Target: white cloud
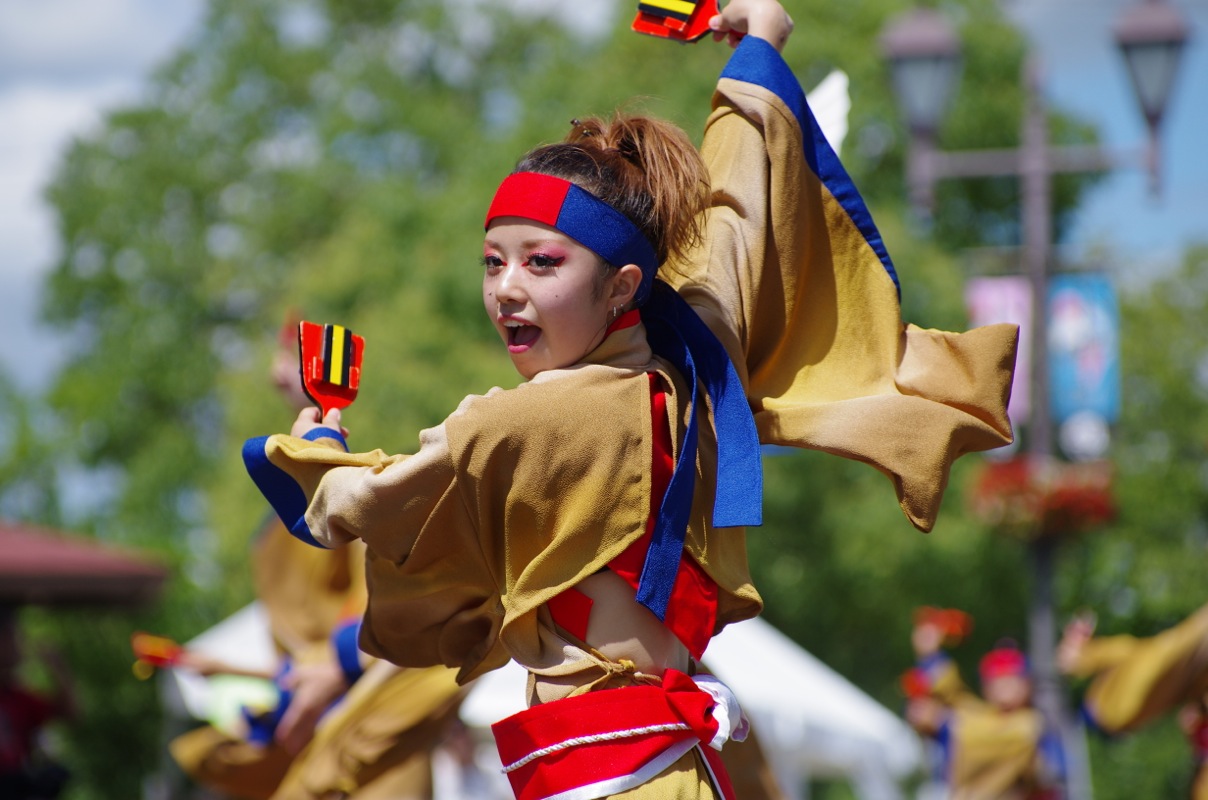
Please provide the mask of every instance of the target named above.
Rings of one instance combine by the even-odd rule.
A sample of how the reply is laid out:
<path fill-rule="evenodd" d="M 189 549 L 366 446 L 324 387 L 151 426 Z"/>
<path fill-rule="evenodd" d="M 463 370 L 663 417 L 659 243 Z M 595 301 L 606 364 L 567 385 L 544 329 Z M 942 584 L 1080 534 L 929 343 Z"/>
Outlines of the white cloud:
<path fill-rule="evenodd" d="M 0 267 L 6 274 L 32 276 L 44 269 L 52 256 L 54 224 L 41 196 L 66 145 L 98 121 L 106 108 L 134 99 L 149 70 L 178 46 L 180 38 L 196 23 L 203 0 L 48 0 L 29 2 L 8 0 L 0 3 L 0 121 L 0 176 Z"/>
<path fill-rule="evenodd" d="M 33 80 L 84 83 L 141 73 L 171 53 L 182 36 L 195 23 L 202 0 L 41 0 L 34 2 L 8 0 L 0 4 L 0 81 L 7 83 Z"/>
<path fill-rule="evenodd" d="M 3 254 L 3 269 L 8 274 L 32 275 L 44 268 L 52 253 L 53 225 L 51 216 L 42 196 L 65 147 L 75 135 L 81 134 L 99 119 L 101 108 L 129 91 L 129 87 L 118 82 L 81 89 L 54 89 L 34 87 L 16 87 L 0 94 L 0 119 L 7 121 L 0 129 L 0 175 L 5 175 L 4 186 L 0 193 L 0 250 Z"/>
<path fill-rule="evenodd" d="M 4 298 L 0 322 L 0 339 L 10 344 L 0 352 L 0 364 L 23 388 L 34 389 L 45 384 L 63 347 L 37 326 L 35 315 L 42 277 L 55 255 L 54 219 L 42 196 L 66 145 L 98 122 L 105 109 L 134 98 L 150 70 L 179 46 L 181 38 L 196 25 L 204 0 L 0 0 L 0 143 L 0 297 Z"/>
<path fill-rule="evenodd" d="M 16 87 L 0 93 L 0 119 L 7 121 L 0 129 L 0 194 L 0 294 L 6 311 L 0 315 L 0 340 L 11 343 L 0 356 L 0 363 L 19 385 L 30 389 L 43 386 L 62 357 L 63 347 L 58 338 L 35 326 L 42 275 L 51 265 L 55 252 L 55 228 L 53 216 L 42 195 L 71 136 L 82 133 L 99 119 L 101 107 L 129 90 L 125 85 L 115 82 L 92 87 L 59 90 L 39 87 Z"/>
<path fill-rule="evenodd" d="M 0 315 L 0 338 L 6 345 L 0 357 L 0 379 L 12 378 L 15 385 L 25 390 L 44 387 L 65 356 L 65 339 L 37 327 L 35 321 L 40 302 L 41 290 L 38 284 L 0 272 L 0 306 L 5 310 Z"/>

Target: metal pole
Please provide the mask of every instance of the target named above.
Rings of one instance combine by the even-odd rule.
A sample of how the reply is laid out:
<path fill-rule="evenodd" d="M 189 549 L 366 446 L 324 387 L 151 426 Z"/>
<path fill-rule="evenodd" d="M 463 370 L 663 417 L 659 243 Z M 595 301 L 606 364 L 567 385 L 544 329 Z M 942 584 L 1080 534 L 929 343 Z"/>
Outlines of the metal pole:
<path fill-rule="evenodd" d="M 1046 307 L 1051 233 L 1051 172 L 1048 160 L 1048 134 L 1047 111 L 1040 83 L 1040 67 L 1033 57 L 1025 62 L 1023 78 L 1026 98 L 1026 107 L 1021 133 L 1020 172 L 1022 191 L 1021 203 L 1024 270 L 1030 281 L 1033 306 L 1031 348 L 1032 363 L 1031 388 L 1031 423 L 1029 433 L 1029 453 L 1039 459 L 1048 459 L 1052 453 L 1052 444 L 1047 361 L 1047 328 Z"/>
<path fill-rule="evenodd" d="M 1024 267 L 1030 283 L 1032 297 L 1031 346 L 1031 417 L 1028 452 L 1041 469 L 1053 454 L 1047 339 L 1047 295 L 1052 236 L 1052 207 L 1051 184 L 1053 174 L 1048 143 L 1047 110 L 1043 95 L 1041 69 L 1036 58 L 1027 59 L 1023 75 L 1027 106 L 1022 125 L 1020 164 Z M 1053 589 L 1057 538 L 1054 532 L 1038 533 L 1030 545 L 1034 584 L 1029 619 L 1029 655 L 1033 670 L 1036 706 L 1060 736 L 1066 761 L 1066 797 L 1072 800 L 1087 800 L 1090 796 L 1087 766 L 1080 757 L 1082 750 L 1076 738 L 1081 735 L 1067 710 L 1055 656 L 1057 635 Z"/>
<path fill-rule="evenodd" d="M 934 166 L 937 155 L 935 133 L 915 130 L 909 138 L 906 168 L 907 176 L 907 186 L 912 206 L 916 209 L 921 209 L 929 216 L 934 211 L 936 174 Z"/>

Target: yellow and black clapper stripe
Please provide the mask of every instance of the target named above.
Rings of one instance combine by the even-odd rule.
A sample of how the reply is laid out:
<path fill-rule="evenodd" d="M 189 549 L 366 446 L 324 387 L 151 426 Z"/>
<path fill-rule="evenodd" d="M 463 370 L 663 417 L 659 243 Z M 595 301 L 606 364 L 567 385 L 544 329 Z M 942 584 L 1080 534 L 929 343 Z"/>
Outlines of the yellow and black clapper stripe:
<path fill-rule="evenodd" d="M 640 12 L 659 18 L 671 18 L 687 22 L 700 3 L 687 0 L 644 0 L 637 5 Z"/>
<path fill-rule="evenodd" d="M 325 324 L 323 335 L 323 382 L 342 387 L 350 387 L 350 372 L 354 357 L 353 334 L 343 326 L 334 324 Z"/>

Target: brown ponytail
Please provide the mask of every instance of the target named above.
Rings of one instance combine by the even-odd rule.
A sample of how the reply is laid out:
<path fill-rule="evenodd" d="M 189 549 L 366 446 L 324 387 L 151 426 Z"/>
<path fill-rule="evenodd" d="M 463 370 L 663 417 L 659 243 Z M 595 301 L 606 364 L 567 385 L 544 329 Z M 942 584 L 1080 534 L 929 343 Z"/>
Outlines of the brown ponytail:
<path fill-rule="evenodd" d="M 572 130 L 563 142 L 537 148 L 521 159 L 516 172 L 538 172 L 571 181 L 623 213 L 642 231 L 654 247 L 660 264 L 672 256 L 681 256 L 701 238 L 702 214 L 708 204 L 709 188 L 706 166 L 685 133 L 673 124 L 648 117 L 615 113 L 610 121 L 594 117 L 572 122 Z"/>

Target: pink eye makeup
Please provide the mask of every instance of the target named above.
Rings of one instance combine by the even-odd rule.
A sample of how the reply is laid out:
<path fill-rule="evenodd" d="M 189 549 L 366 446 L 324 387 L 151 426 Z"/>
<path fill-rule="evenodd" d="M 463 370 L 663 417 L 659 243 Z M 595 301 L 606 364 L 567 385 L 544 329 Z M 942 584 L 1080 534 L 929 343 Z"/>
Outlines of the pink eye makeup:
<path fill-rule="evenodd" d="M 525 259 L 525 266 L 541 269 L 556 268 L 564 263 L 566 256 L 537 252 L 528 255 Z M 503 266 L 505 262 L 501 256 L 491 253 L 483 255 L 480 264 L 487 269 L 497 269 Z"/>
<path fill-rule="evenodd" d="M 539 268 L 552 268 L 560 266 L 565 260 L 565 256 L 558 256 L 542 253 L 532 253 L 527 260 L 528 265 Z"/>

